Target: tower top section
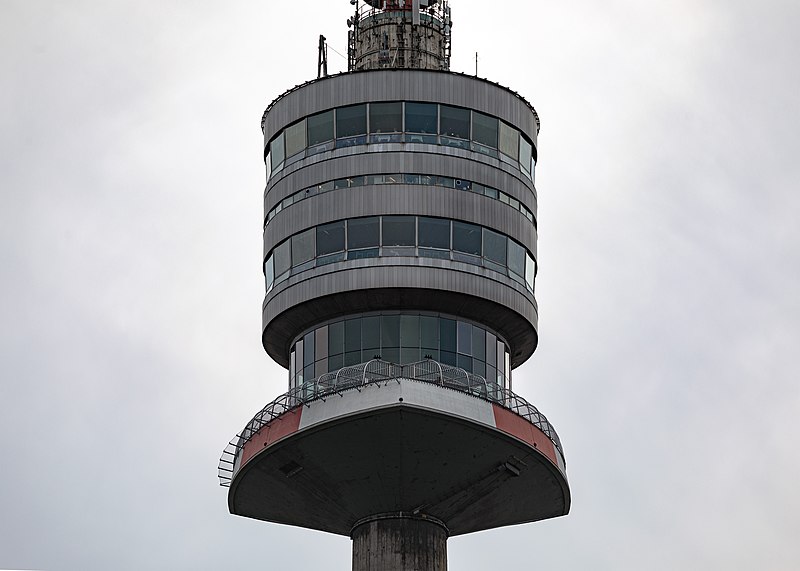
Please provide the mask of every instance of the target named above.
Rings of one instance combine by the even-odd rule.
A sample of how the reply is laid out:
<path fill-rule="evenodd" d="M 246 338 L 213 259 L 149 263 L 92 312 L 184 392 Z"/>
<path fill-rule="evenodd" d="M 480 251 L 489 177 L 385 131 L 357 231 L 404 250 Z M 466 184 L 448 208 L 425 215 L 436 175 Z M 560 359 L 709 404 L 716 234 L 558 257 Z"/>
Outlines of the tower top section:
<path fill-rule="evenodd" d="M 450 66 L 452 20 L 448 0 L 349 0 L 355 7 L 355 13 L 348 21 L 348 71 L 355 71 L 375 69 L 410 69 L 449 70 Z"/>

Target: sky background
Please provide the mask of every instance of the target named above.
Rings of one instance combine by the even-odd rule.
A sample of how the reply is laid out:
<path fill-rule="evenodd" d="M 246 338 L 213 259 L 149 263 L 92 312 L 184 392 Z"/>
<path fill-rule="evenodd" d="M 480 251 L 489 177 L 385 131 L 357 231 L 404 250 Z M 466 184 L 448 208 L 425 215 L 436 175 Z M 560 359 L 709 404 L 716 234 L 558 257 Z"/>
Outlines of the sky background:
<path fill-rule="evenodd" d="M 450 539 L 450 570 L 463 571 L 509 568 L 606 571 L 800 569 L 800 488 L 798 352 L 800 348 L 800 48 L 798 0 L 607 0 L 477 2 L 453 0 L 453 70 L 474 73 L 474 53 L 479 52 L 479 75 L 513 88 L 533 103 L 541 117 L 538 173 L 540 346 L 531 360 L 514 372 L 514 388 L 550 418 L 564 443 L 573 498 L 569 517 Z M 230 516 L 215 470 L 223 446 L 263 405 L 287 389 L 287 375 L 261 349 L 263 160 L 260 121 L 265 106 L 283 91 L 316 76 L 317 37 L 323 32 L 334 49 L 346 54 L 346 20 L 352 9 L 346 0 L 190 2 L 0 0 L 0 569 L 82 570 L 351 569 L 349 539 Z M 344 70 L 346 61 L 330 50 L 330 71 Z"/>

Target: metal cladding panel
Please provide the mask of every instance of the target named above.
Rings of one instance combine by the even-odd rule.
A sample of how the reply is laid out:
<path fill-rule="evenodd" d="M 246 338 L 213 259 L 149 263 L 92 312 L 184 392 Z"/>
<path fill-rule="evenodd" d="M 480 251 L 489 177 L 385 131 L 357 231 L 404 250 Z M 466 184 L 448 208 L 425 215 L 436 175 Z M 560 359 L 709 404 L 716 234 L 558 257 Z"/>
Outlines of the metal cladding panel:
<path fill-rule="evenodd" d="M 274 102 L 268 110 L 264 134 L 266 144 L 277 133 L 287 125 L 306 116 L 332 108 L 365 102 L 398 100 L 433 102 L 465 107 L 496 116 L 525 132 L 535 145 L 538 132 L 537 118 L 528 103 L 518 95 L 508 89 L 479 78 L 449 72 L 393 69 L 348 73 L 329 77 L 310 82 L 286 94 Z"/>
<path fill-rule="evenodd" d="M 383 185 L 362 187 L 324 193 L 294 204 L 282 211 L 272 220 L 264 233 L 264 256 L 266 257 L 275 246 L 287 238 L 308 228 L 338 220 L 367 216 L 396 214 L 440 217 L 474 223 L 497 230 L 521 243 L 535 255 L 537 240 L 536 229 L 523 214 L 496 200 L 478 194 L 452 189 L 410 185 Z"/>
<path fill-rule="evenodd" d="M 432 410 L 466 419 L 495 428 L 495 416 L 491 403 L 457 391 L 442 388 L 438 386 L 405 379 L 401 379 L 382 385 L 374 384 L 365 386 L 359 391 L 351 390 L 339 396 L 309 403 L 303 413 L 300 430 L 322 423 L 353 414 L 400 404 Z"/>
<path fill-rule="evenodd" d="M 279 284 L 267 298 L 263 312 L 264 331 L 262 341 L 266 350 L 275 361 L 286 368 L 291 340 L 302 331 L 322 321 L 354 313 L 385 310 L 417 310 L 447 313 L 485 324 L 504 338 L 512 349 L 512 366 L 516 367 L 530 357 L 538 341 L 536 326 L 538 317 L 534 297 L 523 286 L 505 277 L 502 281 L 491 277 L 501 275 L 467 264 L 460 264 L 460 268 L 453 262 L 412 258 L 380 258 L 338 263 L 306 271 Z"/>
<path fill-rule="evenodd" d="M 244 465 L 256 454 L 268 446 L 298 431 L 301 425 L 302 407 L 287 413 L 273 420 L 262 428 L 243 448 L 240 460 L 240 465 Z"/>
<path fill-rule="evenodd" d="M 507 433 L 520 439 L 534 447 L 541 452 L 564 472 L 563 460 L 557 452 L 553 443 L 541 430 L 524 418 L 494 403 L 493 405 L 495 421 L 497 428 Z"/>

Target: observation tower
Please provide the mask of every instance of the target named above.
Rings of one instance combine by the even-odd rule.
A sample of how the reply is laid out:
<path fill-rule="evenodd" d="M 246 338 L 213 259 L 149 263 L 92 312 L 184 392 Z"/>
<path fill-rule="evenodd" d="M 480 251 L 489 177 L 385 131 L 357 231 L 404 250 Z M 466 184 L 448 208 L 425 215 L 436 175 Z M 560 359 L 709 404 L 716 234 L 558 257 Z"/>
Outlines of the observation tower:
<path fill-rule="evenodd" d="M 267 182 L 264 197 L 264 260 L 263 346 L 271 358 L 288 370 L 288 391 L 259 411 L 225 449 L 218 468 L 232 514 L 352 537 L 354 571 L 441 571 L 447 569 L 447 537 L 566 515 L 571 505 L 563 449 L 554 428 L 534 406 L 512 391 L 512 370 L 530 358 L 538 343 L 535 285 L 537 269 L 537 195 L 534 182 L 540 121 L 532 105 L 512 90 L 483 79 L 449 71 L 452 22 L 447 0 L 350 0 L 356 10 L 348 22 L 348 71 L 295 86 L 269 104 L 262 121 Z"/>

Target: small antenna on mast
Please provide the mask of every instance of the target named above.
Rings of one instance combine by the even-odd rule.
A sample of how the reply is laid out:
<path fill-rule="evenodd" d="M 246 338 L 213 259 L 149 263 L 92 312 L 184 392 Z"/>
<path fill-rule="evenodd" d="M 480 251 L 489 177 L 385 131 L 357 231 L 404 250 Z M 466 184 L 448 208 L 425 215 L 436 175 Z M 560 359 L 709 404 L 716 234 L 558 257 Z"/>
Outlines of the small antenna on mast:
<path fill-rule="evenodd" d="M 328 69 L 327 46 L 326 39 L 324 35 L 319 35 L 318 71 L 318 79 L 328 76 Z"/>
<path fill-rule="evenodd" d="M 477 78 L 478 74 L 478 53 L 476 50 L 475 59 L 475 75 Z"/>

